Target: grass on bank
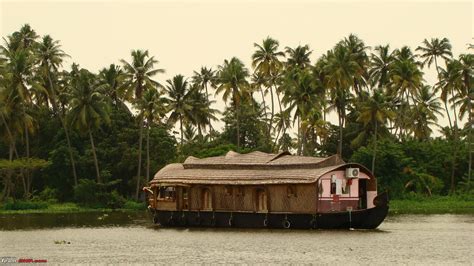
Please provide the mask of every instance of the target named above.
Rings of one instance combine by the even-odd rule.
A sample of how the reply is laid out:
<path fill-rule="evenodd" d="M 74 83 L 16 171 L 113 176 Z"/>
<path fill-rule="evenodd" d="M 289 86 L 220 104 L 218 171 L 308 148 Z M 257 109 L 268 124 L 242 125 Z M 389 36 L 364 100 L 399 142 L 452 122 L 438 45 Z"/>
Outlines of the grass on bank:
<path fill-rule="evenodd" d="M 388 213 L 393 214 L 474 214 L 474 196 L 470 195 L 454 195 L 452 196 L 434 196 L 430 197 L 414 196 L 404 199 L 391 200 L 389 204 L 390 208 Z"/>
<path fill-rule="evenodd" d="M 53 203 L 33 201 L 15 201 L 14 203 L 10 202 L 0 204 L 0 214 L 24 214 L 47 213 L 69 213 L 92 212 L 100 212 L 123 211 L 141 211 L 146 210 L 145 204 L 140 202 L 130 201 L 125 202 L 122 208 L 113 209 L 111 208 L 100 208 L 84 207 L 77 204 L 69 202 L 65 203 Z"/>

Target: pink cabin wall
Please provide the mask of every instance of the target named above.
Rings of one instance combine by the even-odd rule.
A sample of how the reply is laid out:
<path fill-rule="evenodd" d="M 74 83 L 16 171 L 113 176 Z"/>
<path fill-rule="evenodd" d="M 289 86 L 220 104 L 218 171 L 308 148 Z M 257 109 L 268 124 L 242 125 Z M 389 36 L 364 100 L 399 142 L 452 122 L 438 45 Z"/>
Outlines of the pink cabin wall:
<path fill-rule="evenodd" d="M 364 173 L 360 172 L 358 179 L 353 179 L 350 181 L 345 178 L 345 170 L 339 170 L 330 172 L 324 175 L 318 180 L 319 194 L 318 207 L 318 211 L 322 212 L 335 211 L 345 211 L 351 208 L 354 210 L 358 209 L 359 205 L 359 179 L 370 179 L 368 175 Z M 347 183 L 351 182 L 348 190 L 343 192 L 341 195 L 335 197 L 331 193 L 331 179 L 334 174 L 337 180 L 341 180 L 343 188 L 346 188 Z"/>

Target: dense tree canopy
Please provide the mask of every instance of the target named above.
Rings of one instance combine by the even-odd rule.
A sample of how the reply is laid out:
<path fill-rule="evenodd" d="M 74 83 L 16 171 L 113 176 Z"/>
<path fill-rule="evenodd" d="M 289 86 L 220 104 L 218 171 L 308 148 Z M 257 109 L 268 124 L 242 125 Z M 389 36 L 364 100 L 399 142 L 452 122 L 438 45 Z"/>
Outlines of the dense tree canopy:
<path fill-rule="evenodd" d="M 168 163 L 182 161 L 189 155 L 200 157 L 221 155 L 230 150 L 277 152 L 286 150 L 305 156 L 325 156 L 339 153 L 344 160 L 362 163 L 376 173 L 379 179 L 379 189 L 388 189 L 394 197 L 401 197 L 408 192 L 427 194 L 473 193 L 472 177 L 474 109 L 474 56 L 471 52 L 453 56 L 448 38 L 424 39 L 416 50 L 406 46 L 393 49 L 388 45 L 368 46 L 354 34 L 349 35 L 315 61 L 310 61 L 313 52 L 307 44 L 281 50 L 279 42 L 271 37 L 254 44 L 255 50 L 251 57 L 251 69 L 234 56 L 215 68 L 203 67 L 188 78 L 178 73 L 165 82 L 158 82 L 164 70 L 157 68 L 158 61 L 146 50 L 132 50 L 130 61 L 122 59 L 94 73 L 75 64 L 63 68 L 63 59 L 69 56 L 62 50 L 60 42 L 48 35 L 40 36 L 27 24 L 5 38 L 0 50 L 0 124 L 2 157 L 0 161 L 0 200 L 11 198 L 31 198 L 41 193 L 52 194 L 60 201 L 77 200 L 87 202 L 102 199 L 115 206 L 125 197 L 139 199 L 141 186 L 150 180 L 152 174 Z M 225 110 L 215 110 L 214 94 L 220 96 L 226 104 Z M 431 70 L 438 78 L 433 84 L 426 83 L 425 76 Z M 448 119 L 448 127 L 438 126 L 443 115 Z M 329 115 L 338 117 L 337 125 L 327 119 Z M 225 125 L 220 131 L 215 122 L 219 120 Z M 97 193 L 91 196 L 86 193 L 95 188 Z"/>

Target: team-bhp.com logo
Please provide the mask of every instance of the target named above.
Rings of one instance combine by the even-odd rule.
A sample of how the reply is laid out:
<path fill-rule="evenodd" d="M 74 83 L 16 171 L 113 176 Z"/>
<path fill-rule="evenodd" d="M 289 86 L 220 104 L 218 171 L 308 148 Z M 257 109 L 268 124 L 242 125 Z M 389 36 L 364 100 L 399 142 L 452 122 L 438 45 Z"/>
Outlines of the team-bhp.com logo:
<path fill-rule="evenodd" d="M 4 257 L 0 257 L 0 263 L 4 264 L 9 263 L 7 264 L 14 263 L 47 263 L 47 260 L 45 259 L 38 259 L 26 258 L 22 258 L 10 257 L 6 256 Z"/>

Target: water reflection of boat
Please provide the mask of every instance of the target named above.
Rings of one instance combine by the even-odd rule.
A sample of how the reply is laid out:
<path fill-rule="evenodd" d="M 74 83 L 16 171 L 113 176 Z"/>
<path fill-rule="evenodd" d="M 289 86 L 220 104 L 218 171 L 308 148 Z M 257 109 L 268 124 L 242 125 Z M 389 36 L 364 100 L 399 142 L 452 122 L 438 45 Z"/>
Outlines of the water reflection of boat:
<path fill-rule="evenodd" d="M 388 212 L 388 199 L 385 193 L 377 195 L 377 185 L 375 176 L 367 169 L 359 164 L 345 163 L 336 155 L 325 158 L 294 156 L 287 152 L 272 154 L 257 152 L 241 154 L 230 151 L 224 156 L 212 157 L 201 159 L 189 156 L 183 164 L 168 164 L 156 174 L 149 187 L 143 189 L 149 193 L 149 209 L 154 213 L 154 222 L 163 226 L 249 227 L 290 228 L 354 228 L 371 229 L 381 225 Z"/>

